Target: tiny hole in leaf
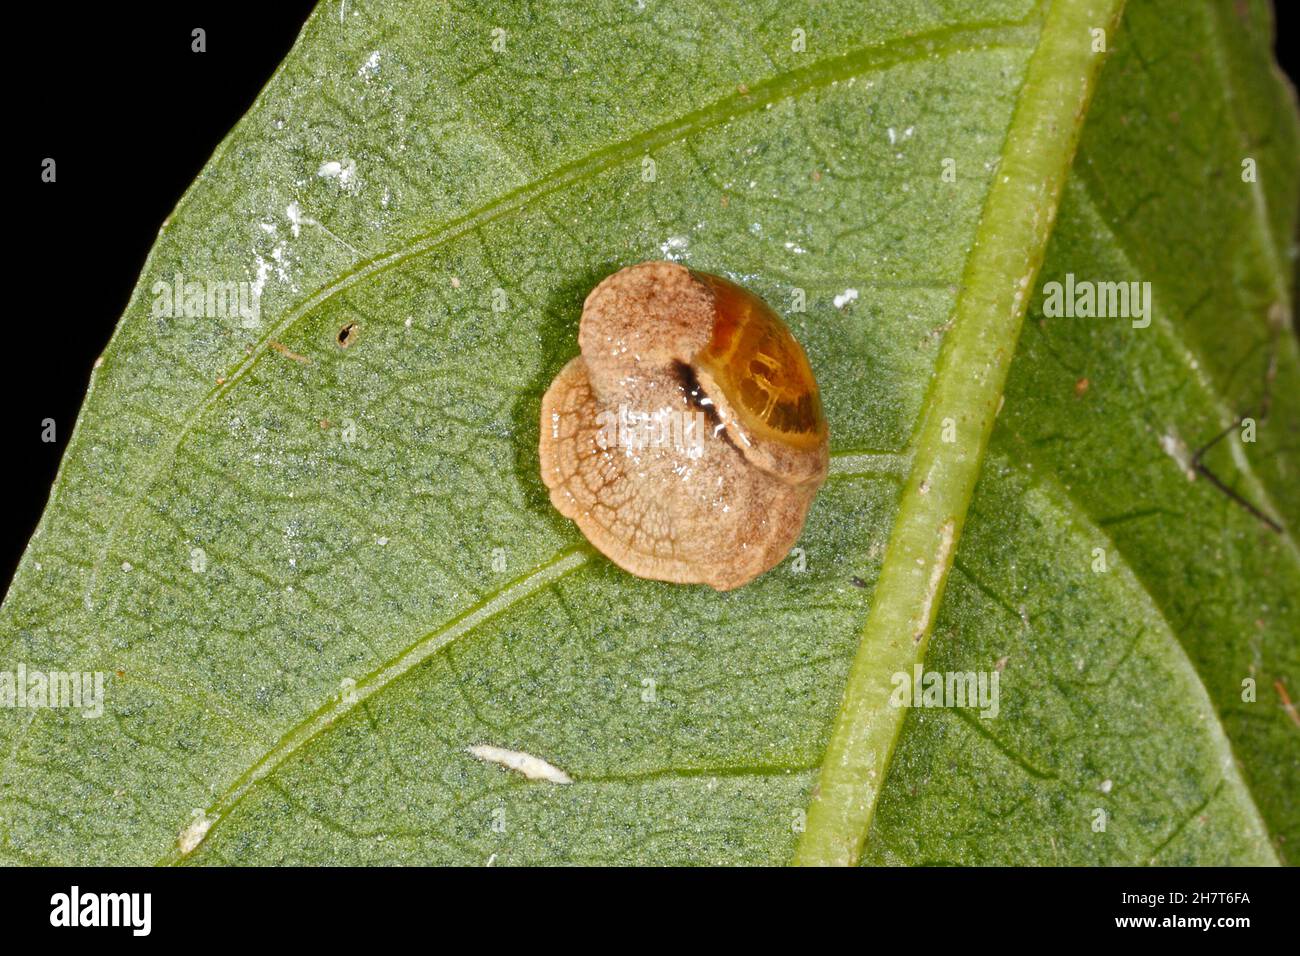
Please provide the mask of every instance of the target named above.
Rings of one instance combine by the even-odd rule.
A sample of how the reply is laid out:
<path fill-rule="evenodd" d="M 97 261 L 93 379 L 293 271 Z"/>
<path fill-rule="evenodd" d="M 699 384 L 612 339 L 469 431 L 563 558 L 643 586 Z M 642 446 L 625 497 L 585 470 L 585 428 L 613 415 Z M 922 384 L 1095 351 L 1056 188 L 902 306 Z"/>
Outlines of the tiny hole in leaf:
<path fill-rule="evenodd" d="M 338 345 L 342 348 L 347 348 L 355 342 L 359 333 L 359 326 L 357 322 L 349 322 L 340 329 L 337 336 Z"/>

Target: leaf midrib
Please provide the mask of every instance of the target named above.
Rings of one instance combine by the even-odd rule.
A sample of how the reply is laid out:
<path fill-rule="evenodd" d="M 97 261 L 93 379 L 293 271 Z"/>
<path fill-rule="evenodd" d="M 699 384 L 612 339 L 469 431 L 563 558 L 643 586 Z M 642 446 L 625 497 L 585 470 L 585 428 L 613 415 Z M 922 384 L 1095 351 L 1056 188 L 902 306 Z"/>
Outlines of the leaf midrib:
<path fill-rule="evenodd" d="M 998 172 L 988 190 L 942 350 L 931 379 L 913 446 L 912 468 L 905 484 L 863 633 L 831 733 L 794 862 L 801 865 L 854 865 L 858 860 L 891 764 L 902 723 L 901 709 L 886 707 L 892 691 L 891 673 L 908 670 L 923 658 L 997 413 L 1033 282 L 1040 268 L 1103 57 L 1089 45 L 1094 30 L 1113 31 L 1124 0 L 1057 0 L 1048 12 L 1025 73 L 1002 148 Z M 949 422 L 964 429 L 956 441 L 945 437 Z"/>
<path fill-rule="evenodd" d="M 1214 716 L 1208 731 L 1222 759 L 1223 770 L 1219 785 L 1207 800 L 1220 793 L 1223 783 L 1231 783 L 1245 804 L 1273 862 L 1279 862 L 1268 838 L 1269 830 L 1237 761 L 1220 714 L 1202 679 L 1200 672 L 1165 615 L 1165 610 L 1148 589 L 1145 582 L 1124 564 L 1131 583 L 1160 618 L 1166 642 L 1174 648 L 1173 656 L 1193 688 L 1202 710 Z M 1200 362 L 1194 351 L 1176 331 L 1167 316 L 1160 312 L 1157 323 L 1158 329 L 1180 346 L 1180 356 L 1193 372 L 1199 385 L 1212 398 L 1219 417 L 1225 418 L 1227 411 L 1214 384 L 1206 378 L 1204 362 Z M 804 840 L 796 859 L 801 862 L 828 862 L 834 858 L 832 835 L 848 828 L 828 812 L 823 812 L 817 843 Z M 1265 198 L 1258 188 L 1252 194 L 1251 212 L 1255 227 L 1260 231 L 1269 251 L 1269 266 L 1277 295 L 1285 302 L 1290 301 L 1279 280 L 1276 252 L 1268 226 Z M 1049 482 L 1077 522 L 1089 524 L 1097 536 L 1114 545 L 1079 502 L 1053 479 L 1033 474 L 1024 457 L 1015 461 L 1018 468 L 1026 468 L 1036 481 Z M 1255 474 L 1247 458 L 1236 456 L 1240 468 L 1258 499 L 1266 502 L 1270 510 L 1276 512 L 1266 488 Z M 1126 245 L 1096 209 L 1087 180 L 1083 180 L 1085 196 L 1099 222 L 1105 223 L 1115 246 L 1131 267 L 1134 261 Z M 828 752 L 828 762 L 837 780 L 841 777 L 841 760 L 847 766 L 851 750 L 836 751 L 834 736 Z M 885 786 L 892 755 L 892 746 L 886 752 L 879 770 L 880 779 L 875 788 L 876 795 Z M 1282 531 L 1285 548 L 1294 560 L 1298 558 L 1295 542 L 1288 531 Z M 863 802 L 867 809 L 865 818 L 869 826 L 874 799 L 869 789 L 866 796 L 853 798 Z M 1180 832 L 1180 826 L 1153 851 L 1156 856 Z M 837 735 L 844 733 L 847 698 L 837 726 Z M 1217 19 L 1212 25 L 1216 43 L 1222 45 Z M 819 797 L 814 797 L 813 811 L 821 810 Z M 1216 47 L 1218 65 L 1222 68 L 1222 51 Z M 851 675 L 848 695 L 854 695 L 854 681 Z M 915 479 L 909 481 L 908 492 L 914 492 L 916 483 Z M 942 365 L 935 375 L 936 381 L 942 373 Z M 865 698 L 859 695 L 859 708 Z M 1239 137 L 1244 143 L 1244 135 L 1238 130 Z M 828 781 L 824 771 L 821 782 Z M 924 652 L 923 646 L 918 653 L 919 658 Z M 863 832 L 858 839 L 866 838 Z"/>

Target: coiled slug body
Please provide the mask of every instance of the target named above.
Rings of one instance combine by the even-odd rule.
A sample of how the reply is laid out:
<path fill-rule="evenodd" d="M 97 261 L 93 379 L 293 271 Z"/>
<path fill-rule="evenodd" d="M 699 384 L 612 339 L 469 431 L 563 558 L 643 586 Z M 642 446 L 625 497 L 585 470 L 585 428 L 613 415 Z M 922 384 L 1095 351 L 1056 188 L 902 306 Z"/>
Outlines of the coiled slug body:
<path fill-rule="evenodd" d="M 816 383 L 805 353 L 777 315 L 761 299 L 732 282 L 669 262 L 648 262 L 623 269 L 602 281 L 586 298 L 579 333 L 580 354 L 562 369 L 542 399 L 540 446 L 541 473 L 556 509 L 576 522 L 591 543 L 621 567 L 638 576 L 680 583 L 705 583 L 721 591 L 741 586 L 781 561 L 799 537 L 809 506 L 828 469 L 828 433 Z"/>

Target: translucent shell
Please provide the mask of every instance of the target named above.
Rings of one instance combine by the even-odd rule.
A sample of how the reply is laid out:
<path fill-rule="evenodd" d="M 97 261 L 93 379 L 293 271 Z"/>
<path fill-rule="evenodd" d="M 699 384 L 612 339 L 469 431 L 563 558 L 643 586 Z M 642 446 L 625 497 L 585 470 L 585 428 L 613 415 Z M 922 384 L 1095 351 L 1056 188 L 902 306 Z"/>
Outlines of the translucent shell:
<path fill-rule="evenodd" d="M 695 358 L 731 399 L 740 423 L 758 434 L 811 450 L 826 440 L 827 428 L 815 379 L 805 352 L 776 313 L 760 297 L 719 276 L 695 272 L 694 276 L 705 284 L 713 294 L 715 313 L 711 341 Z"/>

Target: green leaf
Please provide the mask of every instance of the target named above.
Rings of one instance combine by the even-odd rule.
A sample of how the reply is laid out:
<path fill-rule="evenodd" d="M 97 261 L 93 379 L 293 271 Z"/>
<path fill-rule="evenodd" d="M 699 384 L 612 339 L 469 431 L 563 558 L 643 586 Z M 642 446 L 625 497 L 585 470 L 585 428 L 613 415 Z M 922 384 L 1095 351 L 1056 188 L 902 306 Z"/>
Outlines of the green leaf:
<path fill-rule="evenodd" d="M 168 219 L 93 382 L 46 512 L 0 611 L 0 670 L 105 671 L 104 716 L 50 708 L 0 709 L 0 860 L 17 863 L 554 862 L 753 863 L 864 862 L 1276 862 L 1300 839 L 1300 730 L 1281 695 L 1299 696 L 1300 374 L 1291 302 L 1300 143 L 1292 94 L 1271 70 L 1267 5 L 1131 0 L 1081 122 L 1097 68 L 1090 29 L 1108 27 L 1114 4 L 1095 0 L 795 4 L 422 5 L 354 2 L 320 6 L 280 70 Z M 582 298 L 609 271 L 664 254 L 743 281 L 785 314 L 818 370 L 835 462 L 793 560 L 730 594 L 634 579 L 599 556 L 550 507 L 536 467 L 540 393 L 573 353 Z M 1121 319 L 1046 318 L 1032 278 L 1016 303 L 1015 283 L 1042 260 L 1041 279 L 1150 280 L 1156 305 L 1149 328 Z M 906 562 L 915 515 L 953 529 L 929 644 L 883 628 L 881 607 L 920 612 Z M 923 654 L 926 669 L 999 673 L 1000 710 L 891 707 L 889 677 Z M 231 317 L 155 317 L 155 282 L 261 281 L 260 326 Z M 479 744 L 524 751 L 566 772 L 572 784 L 535 780 L 469 754 Z M 849 814 L 826 814 L 824 781 L 875 770 Z M 1219 441 L 1189 482 L 1189 455 L 1247 412 L 1257 420 L 1256 442 Z M 974 424 L 949 445 L 938 430 L 952 401 Z M 839 736 L 876 741 L 872 764 Z M 992 372 L 962 345 L 991 349 Z M 925 464 L 947 463 L 924 489 Z"/>

